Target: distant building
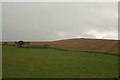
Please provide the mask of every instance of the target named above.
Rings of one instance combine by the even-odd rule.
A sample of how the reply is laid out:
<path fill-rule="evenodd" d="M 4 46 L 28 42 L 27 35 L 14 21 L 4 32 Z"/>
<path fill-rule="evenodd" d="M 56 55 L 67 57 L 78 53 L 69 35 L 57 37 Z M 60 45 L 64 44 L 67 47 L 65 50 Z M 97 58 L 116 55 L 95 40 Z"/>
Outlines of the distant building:
<path fill-rule="evenodd" d="M 30 47 L 30 42 L 19 41 L 17 42 L 16 40 L 14 46 L 19 47 Z"/>

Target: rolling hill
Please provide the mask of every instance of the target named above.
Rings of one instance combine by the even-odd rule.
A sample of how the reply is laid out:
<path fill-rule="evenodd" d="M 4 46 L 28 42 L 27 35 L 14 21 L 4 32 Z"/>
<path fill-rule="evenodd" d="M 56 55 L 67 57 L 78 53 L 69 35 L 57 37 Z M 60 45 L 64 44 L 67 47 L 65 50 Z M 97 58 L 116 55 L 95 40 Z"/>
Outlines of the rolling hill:
<path fill-rule="evenodd" d="M 82 51 L 97 52 L 107 53 L 118 54 L 118 41 L 120 40 L 112 40 L 98 39 L 64 39 L 66 40 L 62 40 L 47 42 L 30 42 L 31 46 L 38 46 L 46 44 L 48 44 L 52 47 L 59 48 L 60 49 L 71 50 Z"/>

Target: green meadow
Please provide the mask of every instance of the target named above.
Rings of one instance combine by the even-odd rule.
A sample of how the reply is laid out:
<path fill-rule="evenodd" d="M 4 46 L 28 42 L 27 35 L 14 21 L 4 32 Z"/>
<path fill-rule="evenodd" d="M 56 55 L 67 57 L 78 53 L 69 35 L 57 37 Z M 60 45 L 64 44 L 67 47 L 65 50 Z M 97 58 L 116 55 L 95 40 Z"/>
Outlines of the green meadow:
<path fill-rule="evenodd" d="M 11 46 L 3 46 L 2 49 L 3 53 L 2 51 L 2 77 L 5 78 L 114 78 L 118 76 L 118 56 L 105 54 L 96 53 L 96 56 L 93 56 L 94 53 L 81 52 L 75 51 L 68 51 L 60 50 L 49 48 L 44 49 L 42 48 L 37 48 L 39 49 L 33 48 L 19 48 Z"/>

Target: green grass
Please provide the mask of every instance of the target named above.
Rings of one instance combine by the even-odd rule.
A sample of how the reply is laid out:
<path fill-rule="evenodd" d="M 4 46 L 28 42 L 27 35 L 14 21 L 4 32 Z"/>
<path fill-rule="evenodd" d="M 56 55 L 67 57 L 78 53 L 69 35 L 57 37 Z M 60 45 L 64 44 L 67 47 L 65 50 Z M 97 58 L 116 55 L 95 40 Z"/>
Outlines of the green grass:
<path fill-rule="evenodd" d="M 70 51 L 65 51 L 54 49 L 49 49 L 51 48 L 46 49 L 42 49 L 24 48 L 20 48 L 9 46 L 3 46 L 3 67 L 3 78 L 113 78 L 118 76 L 118 56 L 109 55 L 103 54 L 97 54 L 97 56 L 94 56 L 92 55 L 93 53 Z"/>
<path fill-rule="evenodd" d="M 0 80 L 2 77 L 2 45 L 0 45 Z"/>

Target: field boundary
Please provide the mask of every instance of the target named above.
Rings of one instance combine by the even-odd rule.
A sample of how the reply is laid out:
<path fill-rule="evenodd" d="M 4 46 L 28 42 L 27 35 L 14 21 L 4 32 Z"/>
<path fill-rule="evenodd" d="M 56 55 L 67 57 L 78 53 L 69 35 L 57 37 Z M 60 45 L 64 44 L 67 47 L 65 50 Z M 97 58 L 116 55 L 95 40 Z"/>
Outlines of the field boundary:
<path fill-rule="evenodd" d="M 41 49 L 53 49 L 65 51 L 69 51 L 80 52 L 92 53 L 97 54 L 103 54 L 116 56 L 120 56 L 120 54 L 116 54 L 103 52 L 99 52 L 89 51 L 83 51 L 73 50 L 63 49 L 55 47 L 52 47 L 48 46 L 50 47 L 38 46 L 31 46 L 29 47 L 21 47 L 23 48 L 28 48 Z M 15 47 L 14 45 L 8 45 L 6 46 L 11 46 Z M 17 47 L 17 48 L 21 48 L 19 47 Z M 4 46 L 3 44 L 2 46 Z"/>
<path fill-rule="evenodd" d="M 88 51 L 84 51 L 72 50 L 64 49 L 53 47 L 49 47 L 37 46 L 30 46 L 29 48 L 32 48 L 41 49 L 39 48 L 44 49 L 55 49 L 65 51 L 69 51 L 82 52 L 90 53 L 101 54 L 111 55 L 116 56 L 120 56 L 120 54 L 107 53 L 101 52 Z M 27 48 L 29 47 L 25 47 Z"/>
<path fill-rule="evenodd" d="M 120 56 L 120 54 L 116 54 L 108 53 L 99 52 L 87 51 L 83 51 L 71 50 L 63 49 L 51 47 L 51 48 L 59 50 L 68 51 L 69 51 L 82 52 L 92 53 L 101 54 L 105 54 L 109 55 Z"/>

